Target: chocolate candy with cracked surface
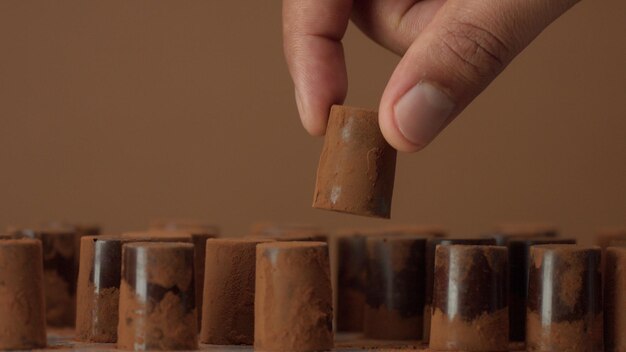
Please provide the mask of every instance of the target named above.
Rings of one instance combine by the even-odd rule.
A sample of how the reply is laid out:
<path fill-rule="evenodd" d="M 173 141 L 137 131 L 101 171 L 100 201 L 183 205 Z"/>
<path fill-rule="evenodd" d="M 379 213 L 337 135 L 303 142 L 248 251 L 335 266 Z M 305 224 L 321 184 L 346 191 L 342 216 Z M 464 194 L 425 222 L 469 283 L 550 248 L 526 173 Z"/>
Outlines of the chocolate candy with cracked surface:
<path fill-rule="evenodd" d="M 318 166 L 316 184 L 314 195 L 313 207 L 323 209 L 372 217 L 389 218 L 391 211 L 391 204 L 395 174 L 396 152 L 385 140 L 380 130 L 377 112 L 359 108 L 338 105 L 334 105 L 331 109 L 323 148 Z"/>

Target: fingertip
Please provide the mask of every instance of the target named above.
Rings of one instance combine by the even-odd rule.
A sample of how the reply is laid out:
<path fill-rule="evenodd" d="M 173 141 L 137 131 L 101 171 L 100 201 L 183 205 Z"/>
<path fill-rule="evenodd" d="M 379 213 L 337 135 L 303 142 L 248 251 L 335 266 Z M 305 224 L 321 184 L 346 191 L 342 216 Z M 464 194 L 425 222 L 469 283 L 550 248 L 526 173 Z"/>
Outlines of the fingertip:
<path fill-rule="evenodd" d="M 313 111 L 308 103 L 299 96 L 297 89 L 295 93 L 295 98 L 301 122 L 303 126 L 308 133 L 313 136 L 323 136 L 326 130 L 327 120 L 328 113 L 321 113 Z"/>

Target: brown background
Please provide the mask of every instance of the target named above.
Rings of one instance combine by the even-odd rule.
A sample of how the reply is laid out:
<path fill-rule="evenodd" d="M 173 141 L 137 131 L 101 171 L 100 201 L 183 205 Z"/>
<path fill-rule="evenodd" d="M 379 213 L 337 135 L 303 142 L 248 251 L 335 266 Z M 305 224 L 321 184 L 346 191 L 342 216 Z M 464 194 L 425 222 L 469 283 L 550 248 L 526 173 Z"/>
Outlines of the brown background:
<path fill-rule="evenodd" d="M 306 135 L 297 118 L 292 86 L 281 52 L 280 1 L 0 1 L 0 225 L 59 219 L 102 222 L 111 231 L 144 227 L 152 217 L 171 216 L 206 218 L 221 224 L 228 235 L 243 234 L 251 222 L 263 220 L 318 223 L 326 226 L 383 225 L 387 222 L 315 210 L 310 207 L 321 140 Z M 626 2 L 622 0 L 584 1 L 543 33 L 429 148 L 417 154 L 399 156 L 392 222 L 441 223 L 459 235 L 489 230 L 495 223 L 505 221 L 536 221 L 557 223 L 565 233 L 583 237 L 599 227 L 626 224 Z M 351 25 L 345 38 L 350 80 L 349 104 L 375 108 L 387 79 L 398 59 L 369 41 Z"/>

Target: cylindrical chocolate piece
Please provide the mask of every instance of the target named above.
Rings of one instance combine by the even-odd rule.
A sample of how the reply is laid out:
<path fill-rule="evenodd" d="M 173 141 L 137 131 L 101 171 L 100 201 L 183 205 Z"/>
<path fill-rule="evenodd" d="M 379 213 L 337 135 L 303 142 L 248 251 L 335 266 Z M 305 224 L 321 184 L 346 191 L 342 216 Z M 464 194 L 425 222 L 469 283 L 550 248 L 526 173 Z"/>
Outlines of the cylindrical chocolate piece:
<path fill-rule="evenodd" d="M 427 240 L 426 249 L 425 272 L 426 282 L 423 323 L 423 328 L 422 341 L 428 343 L 430 336 L 430 321 L 432 314 L 433 288 L 434 283 L 435 255 L 436 247 L 442 244 L 442 246 L 455 244 L 464 245 L 496 245 L 495 239 L 491 238 L 432 238 Z"/>
<path fill-rule="evenodd" d="M 46 330 L 44 310 L 43 281 L 42 248 L 40 241 L 29 239 L 14 240 L 10 239 L 0 240 L 0 350 L 20 350 L 42 348 L 46 347 Z"/>
<path fill-rule="evenodd" d="M 626 246 L 622 247 L 610 247 L 606 250 L 605 281 L 605 290 L 604 309 L 605 323 L 604 327 L 605 335 L 605 351 L 610 352 L 622 352 L 626 351 Z"/>
<path fill-rule="evenodd" d="M 602 294 L 600 267 L 600 247 L 589 247 L 564 244 L 566 245 L 538 245 L 531 248 L 531 264 L 529 272 L 529 280 L 527 304 L 526 342 L 528 351 L 547 351 L 596 352 L 603 350 L 603 337 Z"/>
<path fill-rule="evenodd" d="M 231 239 L 211 239 L 206 242 L 206 264 L 204 286 L 205 303 L 202 312 L 202 323 L 200 341 L 207 344 L 228 345 L 252 345 L 254 341 L 254 299 L 255 295 L 256 251 L 257 244 L 271 241 L 270 239 L 256 238 L 236 238 Z"/>
<path fill-rule="evenodd" d="M 208 239 L 215 238 L 217 237 L 217 233 L 204 232 L 198 229 L 199 230 L 189 230 L 191 237 L 191 241 L 194 246 L 194 267 L 195 279 L 196 305 L 198 314 L 198 328 L 201 329 L 201 315 L 203 304 L 203 294 L 205 270 L 206 248 L 206 243 Z"/>
<path fill-rule="evenodd" d="M 121 236 L 91 236 L 83 237 L 81 248 L 81 264 L 79 269 L 77 307 L 76 330 L 76 338 L 81 341 L 92 342 L 115 342 L 117 337 L 119 292 L 121 279 L 121 266 L 122 244 L 136 242 L 194 242 L 194 251 L 198 251 L 209 235 L 200 234 L 190 235 L 186 232 L 164 231 L 150 232 L 125 233 Z M 203 264 L 203 253 L 200 259 L 198 255 L 194 255 L 195 267 Z M 195 287 L 202 293 L 202 288 Z"/>
<path fill-rule="evenodd" d="M 344 233 L 336 236 L 337 256 L 337 306 L 336 315 L 337 331 L 346 332 L 354 332 L 363 331 L 363 327 L 365 303 L 367 256 L 366 238 L 363 234 L 356 232 Z"/>
<path fill-rule="evenodd" d="M 316 186 L 314 196 L 313 207 L 323 209 L 360 215 L 384 218 L 390 218 L 392 195 L 395 175 L 396 151 L 385 141 L 378 124 L 378 115 L 376 111 L 338 105 L 334 105 L 331 109 L 327 127 L 325 140 L 318 167 Z"/>
<path fill-rule="evenodd" d="M 81 239 L 81 261 L 79 269 L 77 302 L 76 337 L 79 341 L 107 343 L 115 343 L 117 338 L 120 281 L 121 283 L 121 267 L 122 245 L 133 240 L 114 236 L 86 236 Z"/>
<path fill-rule="evenodd" d="M 327 244 L 320 242 L 274 242 L 257 245 L 256 266 L 255 326 L 255 337 L 254 342 L 255 350 L 266 351 L 290 351 L 294 352 L 325 351 L 333 348 L 332 311 L 332 298 L 328 250 Z"/>
<path fill-rule="evenodd" d="M 121 349 L 134 350 L 192 350 L 198 348 L 194 274 L 194 248 L 192 244 L 186 243 L 158 242 L 138 242 L 124 245 L 122 259 L 122 279 L 120 293 L 117 347 Z"/>
<path fill-rule="evenodd" d="M 526 298 L 528 294 L 528 275 L 530 264 L 530 249 L 532 245 L 551 244 L 575 244 L 577 240 L 571 239 L 562 239 L 551 237 L 538 237 L 530 239 L 510 239 L 507 245 L 509 252 L 509 322 L 510 340 L 515 341 L 525 341 L 526 331 Z"/>
<path fill-rule="evenodd" d="M 445 351 L 507 351 L 509 342 L 508 329 L 507 280 L 507 248 L 498 246 L 455 245 L 438 246 L 436 250 L 433 306 L 429 347 L 434 350 Z"/>
<path fill-rule="evenodd" d="M 422 237 L 404 235 L 406 236 L 375 236 L 367 239 L 367 262 L 366 299 L 364 315 L 364 332 L 366 337 L 377 339 L 398 340 L 418 340 L 422 338 L 425 282 L 425 251 L 426 239 Z"/>

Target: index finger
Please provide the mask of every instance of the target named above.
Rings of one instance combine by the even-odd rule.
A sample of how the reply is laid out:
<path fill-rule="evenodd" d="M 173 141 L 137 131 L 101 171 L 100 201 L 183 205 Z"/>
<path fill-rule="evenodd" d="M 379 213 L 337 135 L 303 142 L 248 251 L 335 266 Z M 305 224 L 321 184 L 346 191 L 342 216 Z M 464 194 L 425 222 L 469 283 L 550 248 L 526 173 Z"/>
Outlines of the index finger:
<path fill-rule="evenodd" d="M 347 92 L 347 75 L 343 47 L 341 42 L 349 21 L 352 4 L 352 0 L 283 0 L 283 47 L 289 71 L 294 82 L 296 99 L 301 120 L 306 130 L 313 135 L 321 135 L 325 133 L 327 118 L 332 104 L 342 104 Z"/>

